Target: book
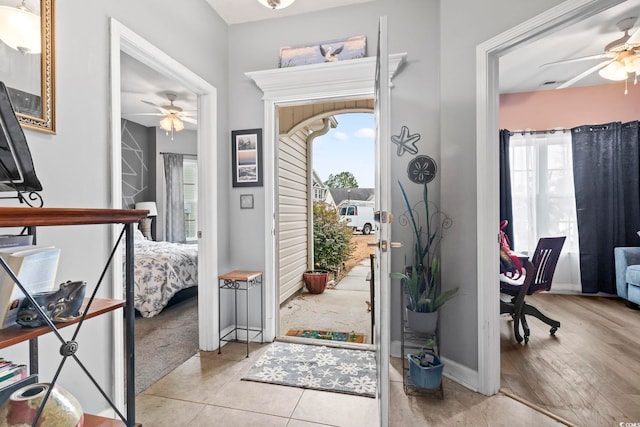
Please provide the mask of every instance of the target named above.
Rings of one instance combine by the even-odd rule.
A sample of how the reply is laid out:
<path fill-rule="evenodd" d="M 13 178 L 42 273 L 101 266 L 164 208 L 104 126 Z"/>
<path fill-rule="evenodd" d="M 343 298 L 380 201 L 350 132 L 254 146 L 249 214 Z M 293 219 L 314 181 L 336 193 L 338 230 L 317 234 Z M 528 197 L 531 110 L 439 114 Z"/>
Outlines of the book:
<path fill-rule="evenodd" d="M 17 382 L 27 377 L 27 366 L 23 364 L 21 365 L 17 365 L 7 371 L 3 372 L 0 376 L 0 388 L 5 387 L 12 384 Z"/>
<path fill-rule="evenodd" d="M 26 291 L 32 294 L 54 290 L 55 281 L 60 253 L 60 248 L 41 246 L 17 246 L 12 248 L 0 248 L 0 255 L 16 276 Z M 17 311 L 25 295 L 2 266 L 0 266 L 0 330 L 16 324 Z"/>
<path fill-rule="evenodd" d="M 0 248 L 10 247 L 23 246 L 33 245 L 33 235 L 0 235 Z"/>

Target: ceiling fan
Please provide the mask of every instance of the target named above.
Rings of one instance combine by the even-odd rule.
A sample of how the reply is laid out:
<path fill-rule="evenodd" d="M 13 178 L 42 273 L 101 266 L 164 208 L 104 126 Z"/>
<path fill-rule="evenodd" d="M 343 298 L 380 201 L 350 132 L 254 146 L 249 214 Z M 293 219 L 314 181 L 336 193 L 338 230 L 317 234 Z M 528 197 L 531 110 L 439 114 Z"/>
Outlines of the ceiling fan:
<path fill-rule="evenodd" d="M 173 132 L 177 132 L 184 129 L 184 122 L 195 124 L 197 124 L 197 120 L 189 116 L 194 113 L 185 111 L 180 107 L 173 104 L 177 97 L 176 93 L 167 92 L 166 96 L 169 102 L 169 105 L 158 105 L 149 101 L 142 100 L 143 103 L 150 105 L 156 108 L 161 112 L 157 113 L 140 113 L 138 114 L 151 115 L 155 115 L 164 117 L 160 120 L 159 127 L 168 133 L 171 132 L 173 137 Z"/>
<path fill-rule="evenodd" d="M 616 81 L 627 81 L 629 74 L 634 74 L 634 84 L 637 83 L 637 79 L 640 72 L 640 29 L 630 33 L 630 31 L 636 23 L 637 17 L 631 17 L 621 20 L 616 24 L 620 31 L 625 33 L 623 36 L 607 44 L 604 49 L 603 53 L 594 55 L 564 60 L 544 64 L 541 66 L 547 66 L 563 64 L 586 60 L 605 58 L 605 60 L 590 68 L 565 82 L 557 87 L 557 89 L 563 89 L 571 86 L 580 80 L 597 71 L 600 76 L 606 79 Z M 625 87 L 625 94 L 628 92 Z"/>

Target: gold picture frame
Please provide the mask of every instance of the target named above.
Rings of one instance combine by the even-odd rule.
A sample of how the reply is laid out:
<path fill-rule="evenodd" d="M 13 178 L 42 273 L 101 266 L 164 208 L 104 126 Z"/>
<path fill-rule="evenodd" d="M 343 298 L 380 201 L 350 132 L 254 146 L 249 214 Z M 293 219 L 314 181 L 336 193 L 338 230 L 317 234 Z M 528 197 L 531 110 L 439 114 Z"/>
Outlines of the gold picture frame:
<path fill-rule="evenodd" d="M 16 115 L 22 127 L 55 134 L 56 130 L 55 111 L 55 26 L 54 22 L 55 14 L 55 0 L 40 0 L 41 34 L 42 51 L 40 55 L 40 81 L 28 81 L 30 87 L 40 87 L 40 94 L 34 94 L 28 89 L 11 86 L 12 76 L 8 75 L 4 76 L 0 75 L 0 80 L 6 84 Z M 21 64 L 15 65 L 18 57 L 11 52 L 11 57 L 2 57 L 0 60 L 13 61 L 15 66 L 11 69 L 20 71 Z M 26 56 L 16 51 L 18 55 Z"/>

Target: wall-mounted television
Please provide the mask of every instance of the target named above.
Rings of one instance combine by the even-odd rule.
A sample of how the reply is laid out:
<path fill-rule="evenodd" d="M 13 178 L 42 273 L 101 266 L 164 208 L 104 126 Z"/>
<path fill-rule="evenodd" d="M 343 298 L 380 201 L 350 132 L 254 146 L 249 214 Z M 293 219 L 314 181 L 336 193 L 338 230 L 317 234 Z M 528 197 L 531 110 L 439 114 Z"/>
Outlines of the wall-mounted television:
<path fill-rule="evenodd" d="M 0 82 L 0 192 L 16 191 L 20 192 L 34 192 L 43 190 L 41 184 L 35 173 L 32 157 L 22 128 L 17 119 L 4 82 Z"/>

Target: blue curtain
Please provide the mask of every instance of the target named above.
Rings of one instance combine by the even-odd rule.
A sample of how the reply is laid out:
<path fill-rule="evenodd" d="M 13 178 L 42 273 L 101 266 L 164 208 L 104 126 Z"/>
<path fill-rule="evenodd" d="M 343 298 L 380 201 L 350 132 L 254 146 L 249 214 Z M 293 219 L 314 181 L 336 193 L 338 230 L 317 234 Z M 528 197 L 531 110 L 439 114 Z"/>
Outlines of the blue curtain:
<path fill-rule="evenodd" d="M 508 224 L 503 231 L 507 236 L 509 240 L 511 249 L 514 250 L 513 216 L 512 207 L 512 196 L 510 172 L 510 162 L 509 151 L 510 131 L 503 128 L 499 133 L 499 148 L 500 188 L 500 221 L 507 220 Z"/>
<path fill-rule="evenodd" d="M 164 153 L 164 160 L 165 185 L 166 193 L 166 206 L 165 213 L 166 217 L 165 228 L 165 240 L 169 242 L 186 243 L 186 236 L 184 220 L 184 191 L 183 168 L 183 155 L 174 153 Z"/>
<path fill-rule="evenodd" d="M 616 122 L 600 125 L 585 125 L 572 129 L 573 170 L 575 187 L 582 284 L 582 290 L 586 293 L 616 293 L 614 259 L 614 246 L 638 246 L 638 239 L 636 233 L 640 228 L 640 152 L 638 146 L 638 121 L 623 124 Z"/>

